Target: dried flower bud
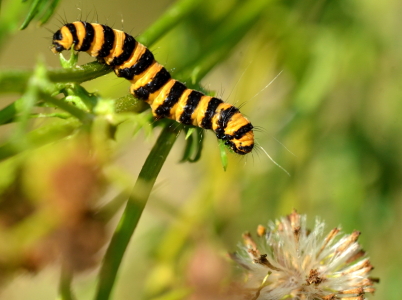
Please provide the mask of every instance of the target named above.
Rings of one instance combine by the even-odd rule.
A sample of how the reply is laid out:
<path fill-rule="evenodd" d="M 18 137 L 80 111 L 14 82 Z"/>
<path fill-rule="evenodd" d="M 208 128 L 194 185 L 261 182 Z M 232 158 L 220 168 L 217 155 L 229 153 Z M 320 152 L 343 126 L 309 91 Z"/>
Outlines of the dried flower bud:
<path fill-rule="evenodd" d="M 316 220 L 315 228 L 310 232 L 306 227 L 306 217 L 295 212 L 275 222 L 271 222 L 262 237 L 261 228 L 257 230 L 257 236 L 259 240 L 254 241 L 250 234 L 244 235 L 245 245 L 240 252 L 230 256 L 249 272 L 245 288 L 247 294 L 245 299 L 262 300 L 277 300 L 281 299 L 306 300 L 314 300 L 318 299 L 329 300 L 341 299 L 346 300 L 365 299 L 366 293 L 373 293 L 375 289 L 372 284 L 379 281 L 368 276 L 373 268 L 357 241 L 360 233 L 356 231 L 349 235 L 341 237 L 339 228 L 333 229 L 327 236 L 323 236 L 324 223 Z"/>

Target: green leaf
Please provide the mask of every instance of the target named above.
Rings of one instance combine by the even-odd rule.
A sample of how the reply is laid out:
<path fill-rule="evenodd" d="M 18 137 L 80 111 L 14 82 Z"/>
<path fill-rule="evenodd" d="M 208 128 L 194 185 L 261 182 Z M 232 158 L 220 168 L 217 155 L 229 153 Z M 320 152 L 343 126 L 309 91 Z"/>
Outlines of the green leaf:
<path fill-rule="evenodd" d="M 220 154 L 221 161 L 224 171 L 228 170 L 227 169 L 228 163 L 227 154 L 227 150 L 228 148 L 224 141 L 219 139 L 218 142 L 219 144 Z"/>
<path fill-rule="evenodd" d="M 51 1 L 40 20 L 40 25 L 47 23 L 47 22 L 53 14 L 57 6 L 60 1 L 61 0 L 55 0 Z"/>
<path fill-rule="evenodd" d="M 20 27 L 20 31 L 21 30 L 25 29 L 37 14 L 38 14 L 40 5 L 47 0 L 34 0 L 31 6 L 27 16 Z"/>
<path fill-rule="evenodd" d="M 43 15 L 40 18 L 40 25 L 45 24 L 53 14 L 60 0 L 34 0 L 25 19 L 20 27 L 20 31 L 21 30 L 25 29 L 34 18 L 39 15 Z"/>
<path fill-rule="evenodd" d="M 114 233 L 104 258 L 99 275 L 99 280 L 95 300 L 105 300 L 109 299 L 123 257 L 127 248 L 129 242 L 132 236 L 144 209 L 154 184 L 159 173 L 179 133 L 177 127 L 165 126 L 144 164 L 130 196 L 125 209 L 118 225 Z"/>
<path fill-rule="evenodd" d="M 201 156 L 203 145 L 204 138 L 203 131 L 205 131 L 201 128 L 195 127 L 184 126 L 184 130 L 186 134 L 186 144 L 182 158 L 179 162 L 195 162 L 199 160 Z"/>
<path fill-rule="evenodd" d="M 65 59 L 62 53 L 59 54 L 60 63 L 64 69 L 70 69 L 75 67 L 77 63 L 78 59 L 78 51 L 77 53 L 74 49 L 74 43 L 70 50 L 70 57 L 69 59 Z"/>

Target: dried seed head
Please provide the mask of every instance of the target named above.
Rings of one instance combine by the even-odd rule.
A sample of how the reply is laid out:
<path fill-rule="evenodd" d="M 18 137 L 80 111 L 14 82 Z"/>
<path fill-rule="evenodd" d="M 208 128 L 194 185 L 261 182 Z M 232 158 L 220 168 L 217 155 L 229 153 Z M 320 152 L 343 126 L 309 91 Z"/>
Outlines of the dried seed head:
<path fill-rule="evenodd" d="M 373 268 L 357 241 L 360 233 L 356 231 L 349 235 L 341 236 L 340 229 L 336 228 L 330 231 L 328 235 L 323 236 L 324 223 L 316 219 L 315 228 L 310 232 L 306 227 L 306 216 L 299 215 L 295 210 L 289 215 L 270 223 L 263 235 L 261 228 L 257 229 L 258 240 L 254 240 L 251 234 L 244 235 L 245 245 L 239 252 L 230 256 L 248 271 L 248 279 L 245 287 L 248 292 L 245 299 L 262 300 L 277 300 L 281 299 L 300 300 L 314 300 L 318 299 L 329 300 L 341 299 L 345 300 L 366 299 L 365 294 L 375 292 L 374 283 L 379 281 L 369 277 L 369 273 Z"/>

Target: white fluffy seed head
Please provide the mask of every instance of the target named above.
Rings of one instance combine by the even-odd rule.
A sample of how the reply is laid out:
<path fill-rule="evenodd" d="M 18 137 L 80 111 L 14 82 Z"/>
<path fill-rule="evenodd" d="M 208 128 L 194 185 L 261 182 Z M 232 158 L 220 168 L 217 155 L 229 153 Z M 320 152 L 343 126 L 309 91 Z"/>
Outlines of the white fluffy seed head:
<path fill-rule="evenodd" d="M 248 233 L 243 236 L 245 245 L 240 247 L 240 251 L 230 256 L 248 271 L 245 286 L 247 294 L 245 299 L 262 300 L 278 300 L 282 299 L 295 300 L 314 300 L 318 299 L 329 300 L 341 299 L 348 300 L 364 300 L 366 293 L 372 293 L 376 290 L 372 285 L 379 280 L 368 277 L 372 267 L 364 252 L 357 241 L 360 233 L 356 231 L 351 234 L 342 236 L 339 228 L 335 228 L 324 236 L 324 223 L 318 219 L 313 230 L 309 231 L 306 226 L 306 217 L 295 212 L 274 222 L 270 222 L 267 228 L 260 226 L 257 230 L 257 240 Z"/>

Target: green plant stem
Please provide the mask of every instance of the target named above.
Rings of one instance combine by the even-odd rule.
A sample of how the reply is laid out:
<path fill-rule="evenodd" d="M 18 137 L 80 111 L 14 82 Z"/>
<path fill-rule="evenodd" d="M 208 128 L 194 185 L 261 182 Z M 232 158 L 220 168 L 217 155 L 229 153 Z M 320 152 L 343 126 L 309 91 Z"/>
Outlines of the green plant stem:
<path fill-rule="evenodd" d="M 92 121 L 94 117 L 93 115 L 75 107 L 61 100 L 52 97 L 44 93 L 41 93 L 41 96 L 44 101 L 52 104 L 62 109 L 67 112 L 71 115 L 77 118 L 83 123 L 88 123 Z M 20 99 L 10 104 L 1 110 L 0 111 L 0 125 L 6 124 L 13 121 L 15 119 L 18 112 L 16 108 L 19 104 L 18 103 L 22 99 Z"/>
<path fill-rule="evenodd" d="M 43 100 L 47 102 L 52 104 L 62 109 L 78 119 L 84 124 L 89 124 L 95 117 L 95 116 L 80 109 L 72 105 L 61 100 L 59 100 L 41 92 L 41 96 Z"/>
<path fill-rule="evenodd" d="M 34 0 L 33 3 L 32 3 L 27 16 L 20 28 L 20 30 L 22 30 L 26 28 L 30 22 L 35 16 L 38 13 L 40 5 L 42 1 L 43 0 Z"/>
<path fill-rule="evenodd" d="M 50 81 L 55 82 L 71 82 L 80 83 L 92 80 L 96 78 L 107 74 L 111 72 L 112 68 L 108 65 L 94 61 L 81 66 L 78 68 L 65 69 L 49 70 L 48 75 Z"/>
<path fill-rule="evenodd" d="M 0 125 L 6 124 L 13 121 L 15 117 L 17 112 L 15 102 L 12 103 L 0 110 Z"/>
<path fill-rule="evenodd" d="M 122 259 L 132 235 L 137 225 L 150 194 L 156 179 L 176 139 L 179 132 L 178 127 L 166 126 L 163 130 L 147 158 L 142 168 L 138 178 L 130 196 L 125 209 L 113 236 L 104 258 L 99 275 L 99 280 L 95 300 L 105 300 L 109 299 Z"/>
<path fill-rule="evenodd" d="M 108 73 L 112 71 L 110 66 L 96 62 L 92 62 L 76 68 L 66 69 L 48 70 L 47 75 L 50 81 L 63 83 L 66 82 L 71 82 L 80 83 L 91 80 Z M 25 90 L 29 79 L 33 74 L 33 70 L 4 70 L 0 72 L 0 93 L 19 93 L 23 90 Z"/>
<path fill-rule="evenodd" d="M 138 41 L 142 43 L 148 47 L 152 46 L 157 40 L 163 36 L 182 20 L 187 15 L 197 8 L 197 6 L 203 1 L 199 0 L 180 0 L 175 3 L 152 25 L 138 38 Z"/>
<path fill-rule="evenodd" d="M 42 25 L 46 23 L 50 18 L 53 14 L 60 1 L 61 0 L 51 0 L 49 6 L 40 19 L 40 25 Z"/>
<path fill-rule="evenodd" d="M 223 61 L 234 48 L 236 44 L 242 40 L 242 39 L 250 30 L 260 18 L 265 8 L 270 2 L 266 0 L 249 0 L 251 1 L 246 1 L 240 5 L 228 16 L 214 33 L 208 45 L 204 45 L 206 49 L 214 49 L 214 51 L 206 51 L 201 55 L 193 60 L 193 62 L 188 63 L 184 69 L 176 69 L 177 76 L 182 80 L 192 79 L 190 86 L 198 82 L 214 67 L 220 62 Z"/>
<path fill-rule="evenodd" d="M 71 134 L 79 127 L 83 124 L 75 118 L 70 118 L 67 120 L 60 120 L 52 122 L 52 124 L 47 125 L 27 133 L 27 139 L 29 146 L 33 148 L 41 146 L 56 140 L 61 139 Z M 21 149 L 17 146 L 18 142 L 12 140 L 0 146 L 0 160 L 8 158 L 17 154 L 21 152 Z"/>
<path fill-rule="evenodd" d="M 75 298 L 73 295 L 71 288 L 71 284 L 73 279 L 73 273 L 70 268 L 63 264 L 62 266 L 60 278 L 59 287 L 59 295 L 58 300 L 74 300 Z"/>

